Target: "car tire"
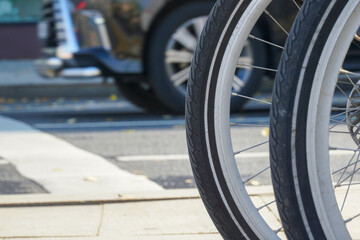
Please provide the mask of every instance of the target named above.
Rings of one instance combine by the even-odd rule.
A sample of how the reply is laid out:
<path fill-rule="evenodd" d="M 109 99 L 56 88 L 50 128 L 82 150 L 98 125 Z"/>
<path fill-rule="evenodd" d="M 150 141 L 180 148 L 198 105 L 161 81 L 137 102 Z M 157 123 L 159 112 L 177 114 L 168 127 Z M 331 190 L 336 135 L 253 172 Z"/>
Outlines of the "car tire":
<path fill-rule="evenodd" d="M 153 32 L 150 41 L 146 63 L 149 82 L 155 93 L 159 99 L 161 101 L 172 110 L 179 113 L 184 113 L 185 109 L 186 83 L 176 87 L 174 83 L 171 79 L 173 75 L 169 74 L 169 67 L 166 62 L 168 46 L 171 42 L 173 37 L 178 30 L 188 22 L 208 15 L 214 5 L 214 1 L 198 1 L 181 6 L 164 17 Z M 247 96 L 252 96 L 258 90 L 264 71 L 260 69 L 253 69 L 241 90 L 237 93 Z M 258 41 L 254 40 L 249 40 L 249 47 L 251 50 L 253 58 L 253 64 L 257 66 L 266 66 L 267 52 L 265 46 Z M 231 103 L 231 112 L 239 112 L 247 100 L 244 98 L 240 98 L 234 97 Z M 255 26 L 252 33 L 260 38 L 264 37 L 262 32 L 257 25 Z M 187 66 L 186 64 L 183 69 L 179 68 L 176 74 L 187 68 L 190 68 L 191 58 Z M 189 51 L 192 47 L 196 47 L 193 42 L 190 47 L 183 47 Z M 183 80 L 189 75 L 185 70 L 183 76 Z M 195 31 L 191 32 L 193 28 L 189 27 L 191 33 L 195 35 Z"/>
<path fill-rule="evenodd" d="M 160 22 L 152 33 L 148 50 L 148 56 L 146 62 L 147 70 L 150 84 L 153 88 L 155 93 L 161 101 L 174 111 L 181 113 L 185 113 L 185 105 L 186 85 L 184 86 L 176 87 L 170 79 L 171 78 L 167 72 L 165 60 L 167 46 L 173 35 L 180 26 L 190 20 L 203 16 L 207 16 L 210 12 L 214 4 L 214 1 L 200 1 L 189 3 L 177 8 L 160 20 Z M 190 47 L 195 50 L 196 45 L 193 40 Z M 191 58 L 187 66 L 190 69 Z M 186 73 L 184 75 L 185 78 Z"/>
<path fill-rule="evenodd" d="M 115 83 L 118 90 L 120 94 L 136 106 L 141 108 L 150 113 L 159 113 L 157 114 L 171 113 L 172 111 L 161 102 L 157 98 L 149 87 L 143 86 L 137 82 L 126 82 L 121 79 L 115 79 Z"/>

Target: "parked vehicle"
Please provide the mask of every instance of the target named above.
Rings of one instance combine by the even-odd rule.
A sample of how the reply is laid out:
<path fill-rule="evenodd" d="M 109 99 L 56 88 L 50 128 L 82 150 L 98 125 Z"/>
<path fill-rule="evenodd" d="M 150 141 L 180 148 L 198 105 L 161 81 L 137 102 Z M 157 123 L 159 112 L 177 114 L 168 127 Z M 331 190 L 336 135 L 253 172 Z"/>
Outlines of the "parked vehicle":
<path fill-rule="evenodd" d="M 44 58 L 37 63 L 37 67 L 41 75 L 49 77 L 63 76 L 68 77 L 89 77 L 102 75 L 114 78 L 119 90 L 124 96 L 137 105 L 150 111 L 162 112 L 167 111 L 184 112 L 186 87 L 194 49 L 208 15 L 215 1 L 211 0 L 182 1 L 170 0 L 151 0 L 147 1 L 131 0 L 89 0 L 85 1 L 75 0 L 71 2 L 64 0 L 44 0 L 44 20 L 39 28 L 44 42 Z M 262 44 L 250 38 L 240 57 L 246 65 L 238 66 L 233 83 L 233 92 L 251 97 L 258 89 L 264 74 L 271 76 L 260 68 L 272 68 L 279 58 L 280 52 L 276 48 Z M 285 39 L 283 34 L 279 34 L 280 28 L 269 18 L 263 17 L 253 29 L 252 36 L 278 43 L 283 43 Z M 288 11 L 276 11 L 283 23 L 295 17 L 296 9 L 288 9 Z M 231 111 L 240 111 L 245 101 L 244 97 L 232 102 Z"/>

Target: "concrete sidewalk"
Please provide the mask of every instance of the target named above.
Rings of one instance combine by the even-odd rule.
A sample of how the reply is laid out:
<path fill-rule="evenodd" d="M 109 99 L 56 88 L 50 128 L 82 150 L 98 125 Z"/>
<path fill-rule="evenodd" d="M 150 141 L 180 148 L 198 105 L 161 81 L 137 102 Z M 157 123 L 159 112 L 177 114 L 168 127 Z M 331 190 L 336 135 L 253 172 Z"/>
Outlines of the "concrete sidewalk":
<path fill-rule="evenodd" d="M 145 193 L 131 193 L 111 198 L 110 196 L 98 196 L 98 200 L 87 201 L 85 196 L 75 196 L 70 200 L 69 196 L 53 195 L 34 195 L 2 196 L 0 204 L 0 239 L 49 239 L 108 240 L 118 239 L 135 240 L 216 240 L 222 239 L 209 217 L 196 189 L 159 191 Z M 254 202 L 261 203 L 271 196 L 271 187 L 251 187 L 250 193 Z M 269 221 L 273 221 L 274 227 L 280 226 L 277 218 L 277 214 L 272 212 L 271 208 L 267 208 L 262 214 Z"/>
<path fill-rule="evenodd" d="M 222 239 L 207 213 L 196 189 L 181 189 L 179 190 L 172 190 L 124 194 L 118 195 L 99 195 L 95 198 L 84 195 L 67 196 L 50 194 L 24 195 L 3 195 L 0 199 L 0 240 L 41 239 L 53 240 L 57 239 L 72 240 L 155 240 L 218 240 Z M 256 208 L 274 200 L 271 186 L 247 187 L 248 192 Z M 271 228 L 275 230 L 281 227 L 275 204 L 271 204 L 259 212 Z M 356 199 L 360 198 L 360 188 L 356 188 L 356 192 L 351 197 L 350 201 L 352 205 L 343 215 L 345 219 L 354 215 L 354 210 L 359 209 Z M 348 225 L 355 240 L 360 238 L 359 221 L 357 220 Z M 282 230 L 278 235 L 282 239 L 286 239 Z M 345 191 L 338 196 L 342 200 Z"/>

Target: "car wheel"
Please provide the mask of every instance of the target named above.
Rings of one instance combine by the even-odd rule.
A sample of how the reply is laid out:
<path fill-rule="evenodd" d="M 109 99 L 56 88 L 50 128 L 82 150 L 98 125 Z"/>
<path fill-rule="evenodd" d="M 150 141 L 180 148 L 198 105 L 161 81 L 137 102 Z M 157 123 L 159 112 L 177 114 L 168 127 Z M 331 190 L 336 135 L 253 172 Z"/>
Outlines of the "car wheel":
<path fill-rule="evenodd" d="M 214 2 L 199 1 L 181 6 L 163 18 L 154 31 L 150 40 L 147 62 L 147 70 L 150 84 L 158 98 L 167 106 L 174 111 L 183 113 L 185 109 L 185 103 L 186 89 L 193 53 L 196 47 L 198 39 L 205 24 L 207 17 L 213 6 Z M 252 96 L 259 87 L 261 79 L 263 75 L 263 70 L 259 69 L 254 69 L 253 66 L 265 66 L 267 57 L 265 47 L 257 41 L 249 40 L 240 57 L 242 61 L 248 62 L 248 65 L 239 67 L 236 71 L 233 86 L 233 91 L 241 95 Z M 246 98 L 237 98 L 232 101 L 231 111 L 235 112 L 240 110 L 246 101 Z M 254 34 L 259 37 L 263 37 L 261 32 L 256 25 L 253 30 Z"/>

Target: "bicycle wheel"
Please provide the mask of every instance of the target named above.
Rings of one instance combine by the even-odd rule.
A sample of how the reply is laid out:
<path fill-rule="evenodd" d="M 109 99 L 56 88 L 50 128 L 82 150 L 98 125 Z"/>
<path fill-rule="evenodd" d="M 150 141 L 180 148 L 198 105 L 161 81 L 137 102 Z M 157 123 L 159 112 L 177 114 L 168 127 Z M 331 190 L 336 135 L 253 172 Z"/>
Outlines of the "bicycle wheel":
<path fill-rule="evenodd" d="M 290 25 L 293 20 L 281 21 L 272 13 L 280 12 L 278 7 L 284 7 L 288 10 L 287 14 L 295 17 L 300 3 L 293 1 L 273 1 L 269 0 L 253 1 L 246 0 L 242 1 L 220 0 L 216 4 L 211 13 L 202 34 L 194 56 L 187 92 L 186 111 L 186 122 L 188 146 L 193 173 L 202 199 L 214 223 L 224 239 L 277 239 L 283 236 L 281 224 L 277 220 L 277 213 L 273 211 L 266 216 L 263 211 L 276 208 L 270 189 L 269 195 L 263 199 L 252 192 L 249 185 L 259 182 L 271 185 L 267 145 L 266 126 L 259 122 L 255 123 L 241 121 L 238 115 L 230 116 L 232 96 L 249 99 L 265 104 L 271 104 L 267 101 L 233 93 L 232 88 L 237 69 L 250 67 L 254 71 L 265 71 L 269 76 L 276 71 L 277 61 L 273 64 L 259 66 L 249 63 L 243 58 L 242 52 L 247 42 L 252 41 L 263 44 L 269 51 L 274 53 L 272 57 L 276 59 L 275 55 L 282 52 L 282 41 L 278 40 L 281 34 L 284 43 L 288 33 L 286 29 L 280 22 L 284 22 Z M 261 28 L 266 38 L 259 38 L 253 30 L 255 26 Z M 266 32 L 271 29 L 276 29 L 274 36 L 270 37 Z M 265 132 L 264 136 L 260 136 L 261 129 Z"/>
<path fill-rule="evenodd" d="M 360 209 L 358 205 L 359 192 L 355 185 L 360 178 L 358 173 L 360 157 L 359 126 L 359 101 L 360 91 L 358 79 L 360 75 L 354 71 L 360 71 L 359 63 L 360 49 L 358 31 L 360 23 L 360 1 L 318 0 L 316 1 L 306 1 L 294 24 L 284 51 L 275 84 L 271 117 L 271 138 L 270 142 L 272 174 L 276 197 L 284 228 L 289 239 L 359 239 Z"/>

